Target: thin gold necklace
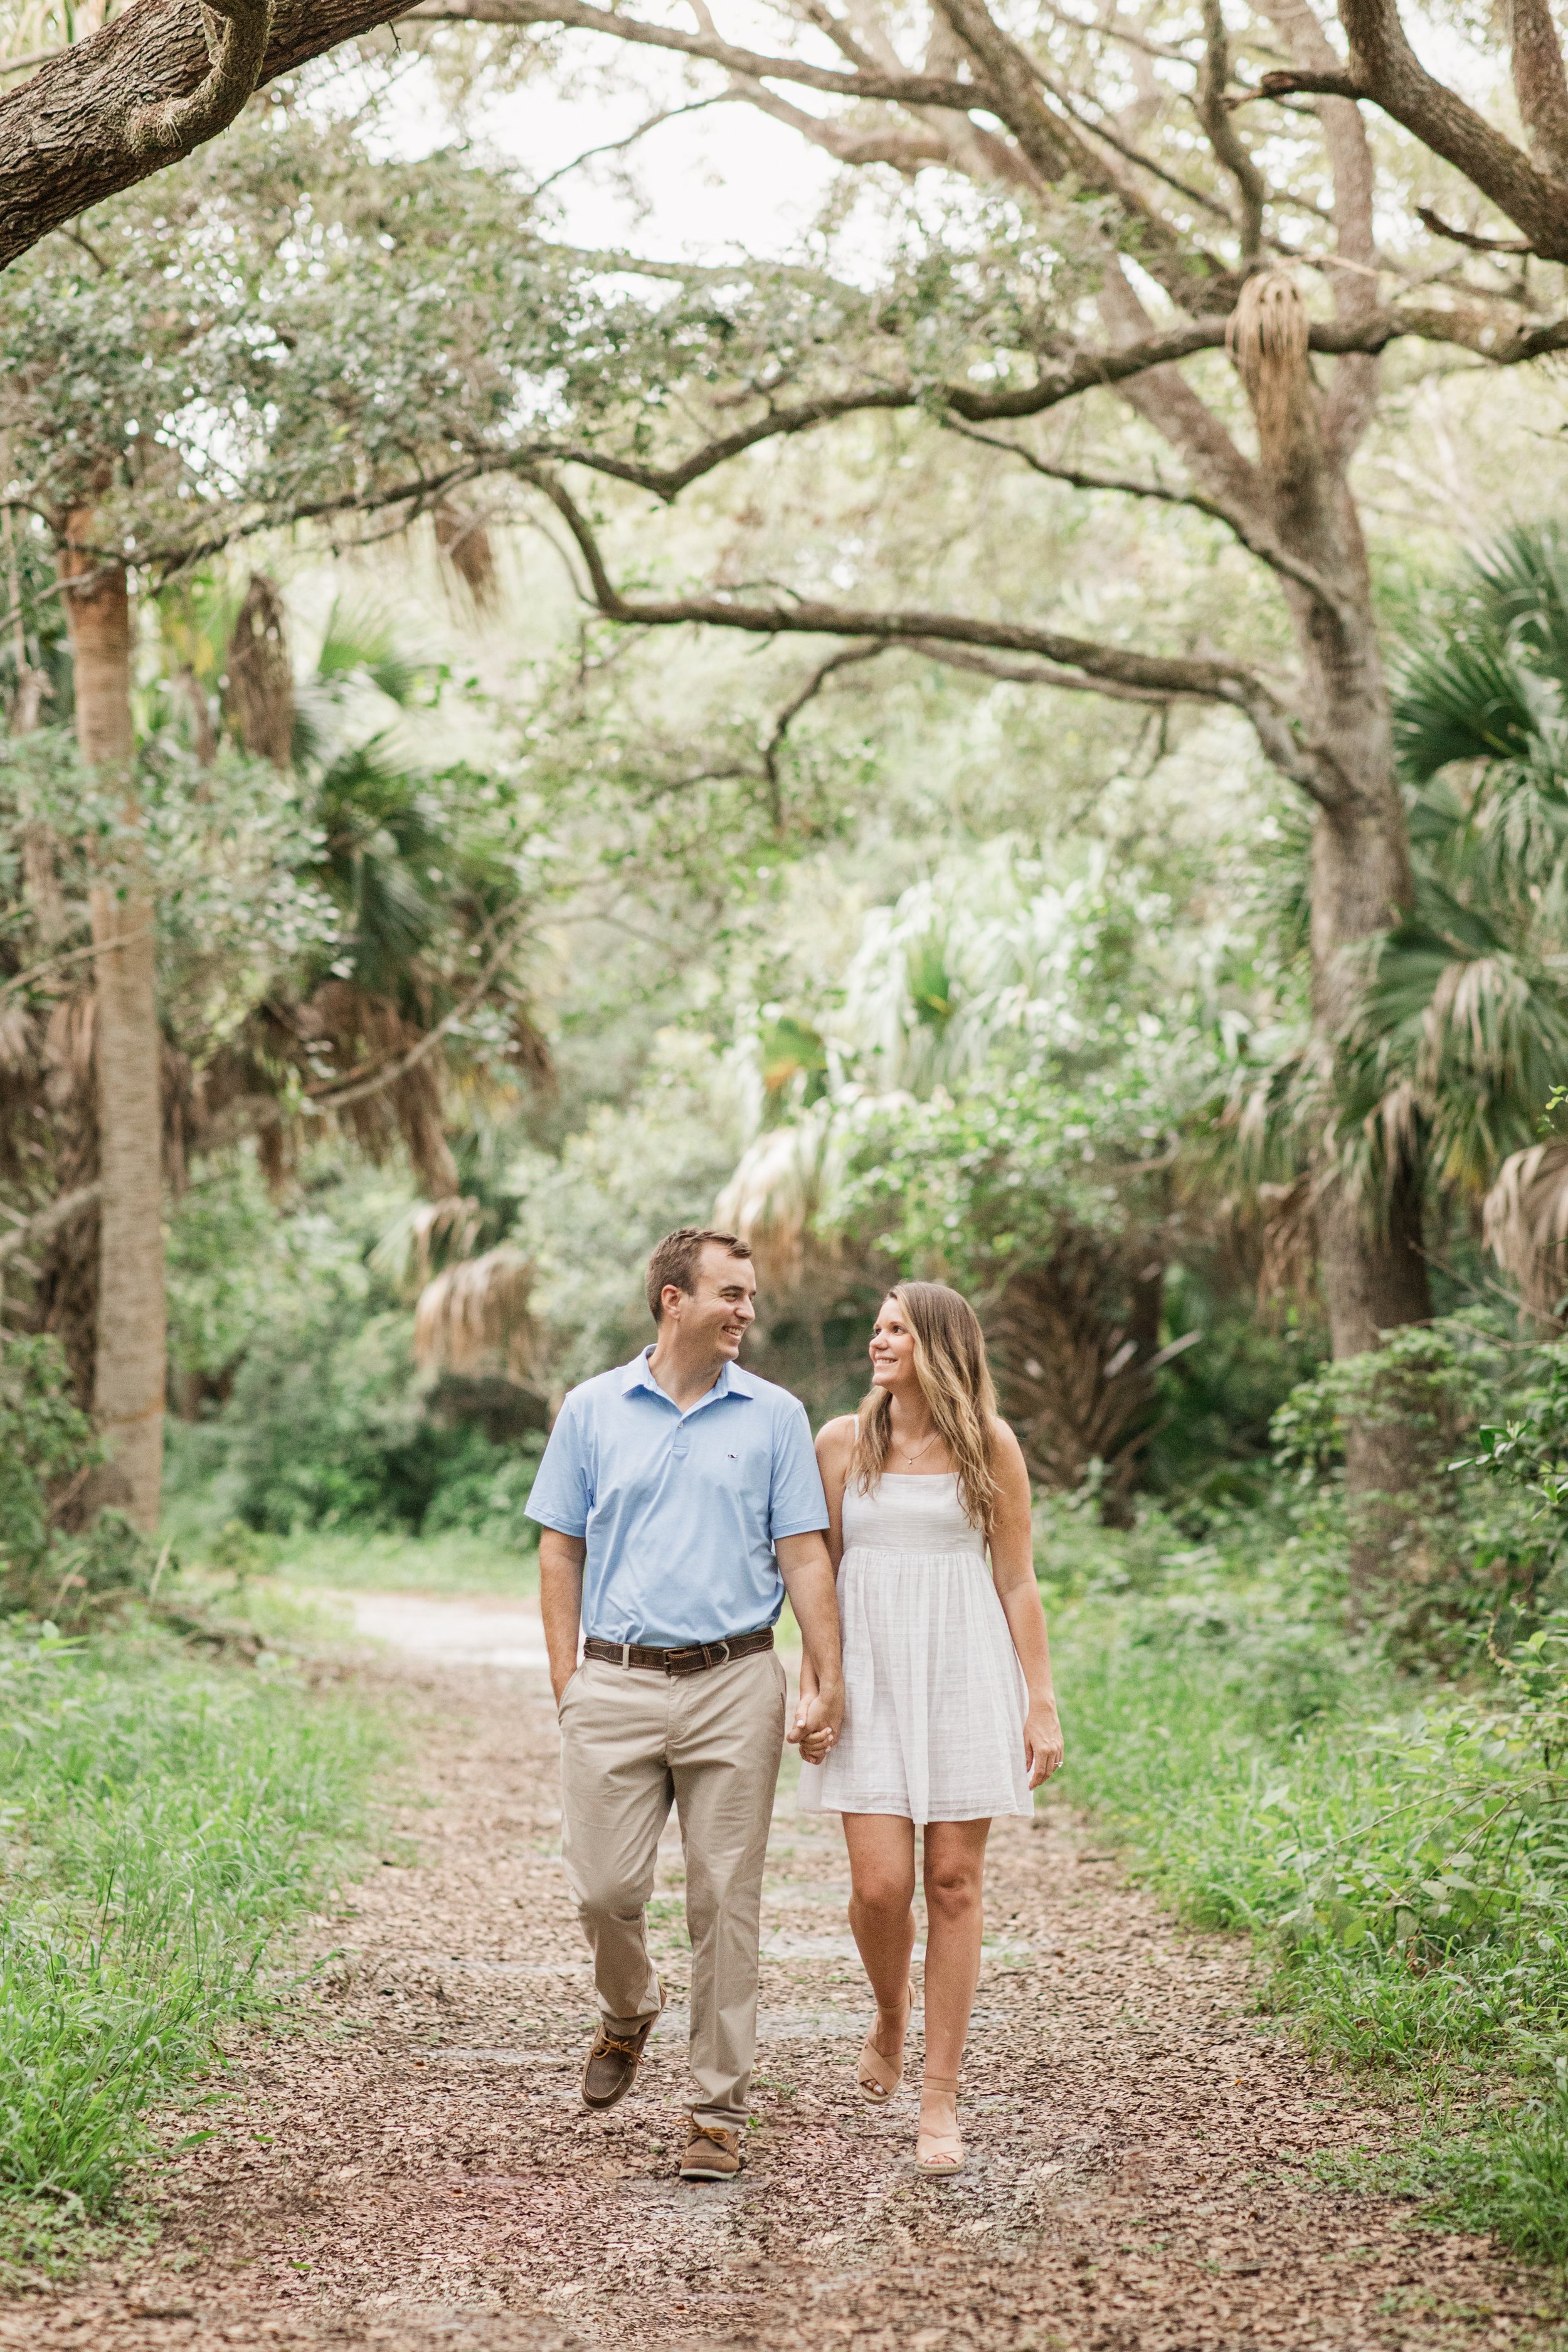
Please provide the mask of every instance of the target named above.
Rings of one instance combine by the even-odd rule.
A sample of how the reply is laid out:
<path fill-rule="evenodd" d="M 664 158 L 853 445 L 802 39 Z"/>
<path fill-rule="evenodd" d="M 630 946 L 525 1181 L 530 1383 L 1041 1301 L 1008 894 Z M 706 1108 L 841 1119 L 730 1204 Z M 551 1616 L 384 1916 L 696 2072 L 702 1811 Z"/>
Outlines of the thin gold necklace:
<path fill-rule="evenodd" d="M 930 1446 L 933 1443 L 938 1432 L 933 1428 L 921 1446 L 911 1453 L 906 1448 L 900 1447 L 905 1452 L 907 1464 L 912 1465 Z"/>

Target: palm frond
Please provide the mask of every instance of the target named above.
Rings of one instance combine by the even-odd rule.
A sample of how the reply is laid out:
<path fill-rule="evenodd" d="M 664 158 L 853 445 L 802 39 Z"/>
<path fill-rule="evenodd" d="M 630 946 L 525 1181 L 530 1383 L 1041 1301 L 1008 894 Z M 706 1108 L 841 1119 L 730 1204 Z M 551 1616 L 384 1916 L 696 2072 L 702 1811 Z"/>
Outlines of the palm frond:
<path fill-rule="evenodd" d="M 1473 1197 L 1487 1190 L 1504 1154 L 1519 1149 L 1535 1130 L 1541 1108 L 1568 1061 L 1568 996 L 1561 958 L 1543 955 L 1528 932 L 1502 925 L 1492 912 L 1461 905 L 1428 876 L 1420 884 L 1417 915 L 1383 940 L 1356 1034 L 1346 1040 L 1338 1080 L 1342 1118 L 1364 1121 L 1385 1089 L 1397 1083 L 1412 1087 L 1430 1125 L 1430 1145 L 1440 1181 Z"/>
<path fill-rule="evenodd" d="M 1550 522 L 1514 526 L 1473 562 L 1476 600 L 1493 624 L 1508 634 L 1543 674 L 1568 688 L 1568 541 L 1559 525 Z"/>
<path fill-rule="evenodd" d="M 1316 1262 L 1316 1240 L 1311 1180 L 1305 1172 L 1289 1183 L 1263 1183 L 1257 1188 L 1262 1224 L 1257 1297 L 1262 1308 L 1288 1296 L 1293 1296 L 1299 1306 L 1305 1307 Z"/>
<path fill-rule="evenodd" d="M 1483 1238 L 1500 1265 L 1516 1279 L 1528 1308 L 1542 1320 L 1553 1320 L 1568 1286 L 1568 1139 L 1555 1139 L 1514 1153 L 1503 1164 L 1483 1204 Z"/>
<path fill-rule="evenodd" d="M 285 608 L 276 584 L 264 573 L 252 573 L 234 623 L 227 650 L 225 708 L 247 750 L 283 769 L 292 761 L 295 715 L 293 674 L 289 651 Z"/>
<path fill-rule="evenodd" d="M 410 963 L 431 939 L 437 918 L 428 864 L 443 848 L 441 833 L 423 798 L 421 779 L 388 760 L 382 742 L 374 740 L 342 755 L 325 772 L 318 784 L 315 813 L 325 836 L 317 872 L 348 918 L 354 978 L 365 990 L 395 996 L 400 992 Z"/>
<path fill-rule="evenodd" d="M 485 614 L 500 603 L 500 583 L 486 511 L 458 497 L 447 497 L 436 505 L 432 518 L 437 549 L 465 587 L 476 610 Z"/>
<path fill-rule="evenodd" d="M 399 1284 L 412 1282 L 422 1289 L 434 1277 L 437 1255 L 461 1261 L 471 1249 L 484 1218 L 483 1207 L 476 1198 L 454 1193 L 442 1199 L 416 1201 L 401 1213 L 380 1236 L 369 1254 L 369 1265 Z"/>
<path fill-rule="evenodd" d="M 1539 903 L 1542 890 L 1560 887 L 1568 848 L 1568 744 L 1562 721 L 1554 715 L 1544 721 L 1530 759 L 1495 762 L 1483 772 L 1476 795 L 1475 820 L 1463 844 L 1462 857 L 1450 859 L 1457 879 L 1500 908 L 1517 908 L 1528 921 L 1530 905 Z"/>
<path fill-rule="evenodd" d="M 833 1106 L 825 1099 L 810 1107 L 795 1123 L 766 1130 L 746 1150 L 715 1202 L 713 1213 L 716 1224 L 737 1234 L 751 1245 L 765 1276 L 781 1287 L 790 1287 L 803 1271 L 809 1233 L 820 1213 L 828 1206 L 838 1153 Z"/>
<path fill-rule="evenodd" d="M 1501 633 L 1474 628 L 1442 634 L 1419 646 L 1408 655 L 1397 674 L 1394 701 L 1394 730 L 1396 757 L 1402 772 L 1413 782 L 1423 783 L 1454 762 L 1528 757 L 1536 735 L 1539 706 L 1518 653 Z"/>
<path fill-rule="evenodd" d="M 394 623 L 371 606 L 347 607 L 341 597 L 331 606 L 314 668 L 322 681 L 342 683 L 359 676 L 366 679 L 400 707 L 406 707 L 430 666 L 413 659 L 399 646 Z"/>
<path fill-rule="evenodd" d="M 414 1340 L 416 1360 L 421 1369 L 470 1376 L 499 1372 L 526 1386 L 535 1381 L 543 1358 L 542 1335 L 529 1306 L 535 1272 L 531 1261 L 516 1247 L 504 1244 L 479 1257 L 450 1265 L 426 1285 L 416 1305 Z"/>

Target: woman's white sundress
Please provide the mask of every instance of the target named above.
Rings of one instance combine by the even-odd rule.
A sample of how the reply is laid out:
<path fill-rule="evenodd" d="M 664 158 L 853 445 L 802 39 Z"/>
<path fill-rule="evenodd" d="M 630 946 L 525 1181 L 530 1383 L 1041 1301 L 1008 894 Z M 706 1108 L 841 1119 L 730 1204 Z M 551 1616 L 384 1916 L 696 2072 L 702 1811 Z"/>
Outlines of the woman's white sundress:
<path fill-rule="evenodd" d="M 821 1765 L 801 1767 L 800 1810 L 894 1814 L 919 1823 L 1033 1813 L 1023 1738 L 1027 1695 L 1005 1615 L 988 1566 L 984 1539 L 963 1510 L 956 1475 L 885 1474 L 869 1496 L 847 1486 L 843 1504 L 844 1552 L 837 1579 L 847 1708 L 839 1741 Z"/>

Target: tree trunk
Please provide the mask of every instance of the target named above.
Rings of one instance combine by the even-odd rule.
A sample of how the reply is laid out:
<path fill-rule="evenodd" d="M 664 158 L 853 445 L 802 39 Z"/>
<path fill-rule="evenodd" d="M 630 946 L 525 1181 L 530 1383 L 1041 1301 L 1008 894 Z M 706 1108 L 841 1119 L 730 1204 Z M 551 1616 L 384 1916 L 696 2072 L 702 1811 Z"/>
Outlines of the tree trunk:
<path fill-rule="evenodd" d="M 93 992 L 87 986 L 55 1006 L 45 1039 L 46 1092 L 53 1116 L 56 1157 L 53 1174 L 58 1195 L 67 1194 L 98 1180 L 100 1162 L 93 1047 L 96 1005 Z M 39 1328 L 56 1339 L 64 1353 L 78 1406 L 90 1413 L 94 1402 L 100 1247 L 99 1210 L 70 1219 L 50 1234 L 41 1253 L 35 1300 Z"/>
<path fill-rule="evenodd" d="M 1318 812 L 1313 836 L 1310 929 L 1314 1029 L 1325 1071 L 1355 1013 L 1363 983 L 1365 945 L 1406 914 L 1415 900 L 1407 824 L 1396 778 L 1389 698 L 1372 609 L 1371 583 L 1363 540 L 1341 471 L 1321 460 L 1308 529 L 1299 503 L 1286 521 L 1293 541 L 1340 590 L 1342 610 L 1335 621 L 1312 599 L 1293 598 L 1307 670 L 1310 721 L 1337 761 L 1345 788 L 1342 802 Z M 1424 1139 L 1413 1104 L 1402 1122 L 1385 1115 L 1381 1143 L 1385 1166 L 1380 1196 L 1362 1199 L 1328 1166 L 1316 1169 L 1316 1232 L 1334 1360 L 1375 1350 L 1388 1331 L 1432 1316 L 1428 1270 L 1423 1249 Z M 1387 1570 L 1394 1535 L 1422 1472 L 1413 1429 L 1392 1416 L 1346 1432 L 1346 1478 L 1352 1514 L 1352 1607 L 1358 1615 Z"/>
<path fill-rule="evenodd" d="M 102 857 L 90 897 L 96 993 L 94 1065 L 101 1183 L 99 1307 L 93 1387 L 94 1417 L 111 1458 L 94 1478 L 93 1502 L 120 1507 L 143 1530 L 156 1526 L 160 1499 L 165 1378 L 165 1327 L 159 1034 L 155 983 L 154 912 L 132 786 L 131 632 L 127 582 L 122 569 L 101 567 L 85 547 L 91 536 L 89 513 L 72 516 L 60 569 L 66 581 L 85 576 L 90 584 L 68 590 L 64 599 L 73 656 L 79 740 L 84 758 L 121 797 L 121 838 Z"/>
<path fill-rule="evenodd" d="M 1406 915 L 1415 900 L 1407 825 L 1394 770 L 1389 701 L 1371 607 L 1371 589 L 1359 532 L 1347 514 L 1344 531 L 1315 552 L 1331 561 L 1349 609 L 1345 623 L 1330 632 L 1318 613 L 1305 633 L 1314 723 L 1334 753 L 1347 787 L 1342 805 L 1319 810 L 1313 836 L 1310 932 L 1314 1027 L 1325 1064 L 1354 1017 L 1363 982 L 1365 945 Z M 1413 1116 L 1403 1132 L 1384 1130 L 1384 1150 L 1390 1164 L 1384 1202 L 1352 1204 L 1331 1181 L 1321 1187 L 1318 1223 L 1333 1352 L 1337 1358 L 1376 1347 L 1382 1332 L 1431 1313 L 1426 1265 L 1422 1252 L 1422 1141 Z"/>

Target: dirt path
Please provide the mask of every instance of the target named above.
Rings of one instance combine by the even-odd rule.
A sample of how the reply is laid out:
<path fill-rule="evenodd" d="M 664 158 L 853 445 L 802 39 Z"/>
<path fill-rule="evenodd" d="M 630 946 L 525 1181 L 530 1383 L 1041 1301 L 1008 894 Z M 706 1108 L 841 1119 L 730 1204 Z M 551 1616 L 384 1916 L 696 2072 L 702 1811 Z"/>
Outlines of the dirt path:
<path fill-rule="evenodd" d="M 581 2109 L 576 2077 L 592 2016 L 590 1982 L 557 1857 L 553 1718 L 537 1666 L 485 1667 L 454 1633 L 444 1658 L 372 1668 L 396 1686 L 419 1740 L 422 1800 L 405 1809 L 385 1862 L 323 1927 L 320 1948 L 343 1948 L 290 2032 L 252 2041 L 239 2053 L 241 2094 L 213 2112 L 218 2133 L 161 2176 L 164 2231 L 154 2252 L 63 2291 L 0 2307 L 0 2347 L 146 2352 L 184 2345 L 588 2352 L 590 2347 L 963 2347 L 1013 2352 L 1231 2352 L 1231 2347 L 1513 2347 L 1552 2340 L 1539 2287 L 1474 2241 L 1412 2233 L 1397 2206 L 1325 2191 L 1310 2169 L 1315 2153 L 1380 2137 L 1384 2120 L 1255 2018 L 1240 1944 L 1181 1933 L 1058 1813 L 994 1832 L 986 1958 L 965 2076 L 970 2171 L 941 2188 L 912 2175 L 913 2089 L 877 2113 L 854 2097 L 850 2072 L 867 2011 L 842 1914 L 847 1883 L 837 1822 L 799 1820 L 782 1796 L 768 1877 L 759 2078 L 745 2172 L 733 2187 L 684 2187 L 671 2176 L 686 2093 L 679 1845 L 666 1843 L 655 1910 L 661 1970 L 672 1995 L 635 2095 L 605 2119 Z M 487 1640 L 513 1658 L 538 1637 L 495 1610 Z"/>

